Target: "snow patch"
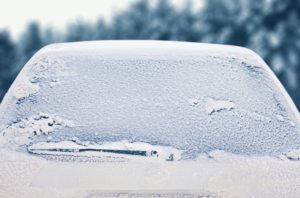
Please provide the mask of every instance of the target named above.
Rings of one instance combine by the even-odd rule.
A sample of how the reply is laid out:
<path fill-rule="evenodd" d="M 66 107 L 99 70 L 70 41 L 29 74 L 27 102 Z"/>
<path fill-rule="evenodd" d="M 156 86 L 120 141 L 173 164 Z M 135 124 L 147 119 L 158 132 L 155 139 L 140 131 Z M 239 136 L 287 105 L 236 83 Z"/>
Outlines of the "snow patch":
<path fill-rule="evenodd" d="M 281 122 L 284 122 L 284 117 L 282 115 L 278 114 L 277 113 L 276 118 L 277 120 Z"/>
<path fill-rule="evenodd" d="M 200 101 L 196 98 L 192 98 L 188 100 L 188 103 L 192 106 L 196 106 L 199 102 Z"/>
<path fill-rule="evenodd" d="M 66 62 L 61 58 L 57 58 L 56 56 L 44 55 L 43 55 L 33 63 L 30 69 L 30 75 L 29 75 L 31 83 L 35 83 L 47 81 L 56 82 L 58 77 L 69 76 L 73 76 L 75 75 L 74 71 L 70 71 L 69 66 L 67 66 Z"/>
<path fill-rule="evenodd" d="M 212 98 L 207 98 L 206 103 L 206 110 L 207 114 L 211 115 L 212 114 L 215 112 L 218 112 L 222 110 L 230 110 L 234 108 L 235 108 L 235 103 L 231 102 L 232 101 L 220 100 L 216 100 Z"/>
<path fill-rule="evenodd" d="M 74 125 L 71 121 L 63 119 L 57 116 L 48 115 L 43 113 L 27 118 L 25 118 L 9 126 L 5 129 L 3 130 L 2 134 L 9 143 L 12 143 L 16 145 L 21 145 L 28 144 L 30 140 L 31 137 L 36 136 L 43 134 L 44 135 L 48 135 L 57 129 L 59 129 L 65 127 L 73 127 Z"/>
<path fill-rule="evenodd" d="M 251 156 L 237 155 L 220 151 L 212 151 L 209 155 L 214 157 L 204 157 L 196 160 L 184 161 L 177 161 L 170 163 L 165 161 L 153 160 L 128 161 L 113 163 L 109 162 L 93 163 L 80 163 L 76 162 L 68 163 L 61 163 L 54 161 L 47 161 L 32 155 L 25 155 L 20 153 L 7 150 L 0 150 L 0 178 L 6 178 L 0 181 L 0 192 L 4 195 L 11 195 L 11 197 L 19 197 L 20 193 L 25 197 L 89 197 L 93 191 L 96 197 L 107 197 L 105 192 L 119 192 L 120 189 L 124 189 L 119 197 L 135 197 L 130 193 L 141 192 L 137 197 L 148 197 L 146 193 L 152 193 L 149 197 L 156 197 L 160 195 L 155 193 L 163 193 L 168 192 L 172 193 L 169 197 L 181 197 L 180 193 L 200 193 L 198 194 L 186 195 L 185 197 L 216 197 L 213 194 L 217 197 L 298 197 L 300 192 L 299 183 L 300 173 L 299 171 L 300 165 L 299 161 L 284 161 L 275 157 L 261 156 Z M 203 192 L 212 192 L 207 196 L 202 196 Z M 67 196 L 69 192 L 73 192 L 72 196 Z M 187 190 L 183 192 L 179 189 Z M 167 197 L 166 193 L 162 197 Z"/>
<path fill-rule="evenodd" d="M 290 125 L 293 127 L 297 126 L 296 125 L 293 121 L 289 121 Z"/>
<path fill-rule="evenodd" d="M 214 150 L 207 154 L 207 158 L 213 159 L 216 160 L 227 160 L 231 158 L 232 158 L 232 154 L 224 151 L 222 150 Z M 199 157 L 198 158 L 199 160 Z"/>
<path fill-rule="evenodd" d="M 13 95 L 18 99 L 26 98 L 33 94 L 37 93 L 39 90 L 39 86 L 36 84 L 32 84 L 29 80 L 24 78 L 23 80 L 19 80 L 23 82 L 21 83 L 15 87 L 14 87 L 13 91 Z"/>
<path fill-rule="evenodd" d="M 272 119 L 270 117 L 266 116 L 263 115 L 255 112 L 248 112 L 247 110 L 247 114 L 252 118 L 257 121 L 260 121 L 268 123 L 271 122 Z"/>
<path fill-rule="evenodd" d="M 242 61 L 241 64 L 241 65 L 249 71 L 248 73 L 253 77 L 258 77 L 258 74 L 262 74 L 262 67 L 260 66 L 251 64 L 247 62 Z"/>
<path fill-rule="evenodd" d="M 285 154 L 286 157 L 291 160 L 296 160 L 296 161 L 300 160 L 300 149 L 295 149 L 293 150 L 292 150 Z"/>
<path fill-rule="evenodd" d="M 43 56 L 38 59 L 33 62 L 34 63 L 29 62 L 31 66 L 25 69 L 21 79 L 19 79 L 18 84 L 14 87 L 13 91 L 13 95 L 18 99 L 26 98 L 38 92 L 40 87 L 45 84 L 52 88 L 58 84 L 60 84 L 59 78 L 65 76 L 72 76 L 76 73 L 69 71 L 68 67 L 65 62 L 61 59 L 57 58 L 53 56 Z"/>

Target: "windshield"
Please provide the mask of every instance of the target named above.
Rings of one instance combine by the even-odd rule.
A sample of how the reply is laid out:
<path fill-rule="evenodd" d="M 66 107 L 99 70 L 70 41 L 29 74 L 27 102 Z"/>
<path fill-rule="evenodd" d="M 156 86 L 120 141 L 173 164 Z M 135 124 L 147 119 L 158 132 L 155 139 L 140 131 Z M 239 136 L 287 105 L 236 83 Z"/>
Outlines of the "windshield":
<path fill-rule="evenodd" d="M 65 141 L 72 142 L 78 140 L 90 149 L 97 149 L 100 145 L 126 141 L 130 143 L 143 143 L 155 146 L 170 147 L 181 152 L 180 159 L 195 159 L 199 154 L 219 150 L 239 154 L 265 154 L 278 155 L 300 147 L 300 137 L 298 119 L 293 106 L 267 66 L 253 53 L 241 48 L 199 44 L 169 42 L 119 42 L 108 41 L 53 45 L 42 50 L 29 61 L 8 93 L 1 107 L 0 121 L 4 129 L 2 133 L 17 145 L 27 151 L 29 146 L 40 143 L 51 142 L 57 143 Z M 117 147 L 113 152 L 143 155 L 151 150 L 126 151 Z M 127 49 L 129 43 L 131 48 Z"/>

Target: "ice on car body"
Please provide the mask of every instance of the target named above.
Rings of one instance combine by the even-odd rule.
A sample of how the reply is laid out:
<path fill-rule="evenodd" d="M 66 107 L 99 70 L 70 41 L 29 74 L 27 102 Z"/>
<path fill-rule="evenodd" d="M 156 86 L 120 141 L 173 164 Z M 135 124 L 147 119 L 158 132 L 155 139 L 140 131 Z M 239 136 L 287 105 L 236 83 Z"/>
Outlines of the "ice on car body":
<path fill-rule="evenodd" d="M 253 52 L 244 48 L 230 46 L 177 42 L 147 41 L 99 41 L 49 45 L 39 51 L 26 65 L 13 84 L 0 106 L 0 125 L 4 126 L 1 135 L 5 138 L 25 137 L 19 133 L 12 132 L 12 128 L 22 128 L 21 123 L 42 112 L 73 123 L 72 127 L 65 125 L 51 128 L 51 139 L 47 133 L 35 133 L 29 136 L 25 136 L 26 141 L 11 142 L 20 147 L 41 142 L 54 142 L 71 141 L 75 136 L 81 141 L 99 145 L 127 140 L 131 142 L 142 142 L 153 145 L 168 146 L 182 151 L 183 159 L 195 158 L 198 154 L 219 150 L 237 154 L 279 155 L 300 147 L 299 114 L 287 93 L 266 64 Z M 49 131 L 48 126 L 35 125 L 36 120 L 29 127 L 39 127 L 43 131 Z"/>

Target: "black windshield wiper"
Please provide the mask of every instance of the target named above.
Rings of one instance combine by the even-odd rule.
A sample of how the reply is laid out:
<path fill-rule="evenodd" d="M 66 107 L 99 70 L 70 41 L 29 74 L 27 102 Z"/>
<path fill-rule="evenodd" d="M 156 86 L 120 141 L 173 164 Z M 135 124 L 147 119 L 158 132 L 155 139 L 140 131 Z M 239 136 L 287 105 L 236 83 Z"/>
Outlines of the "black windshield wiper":
<path fill-rule="evenodd" d="M 123 150 L 109 149 L 105 149 L 87 148 L 75 148 L 77 149 L 69 148 L 70 149 L 65 148 L 61 148 L 37 149 L 32 149 L 28 148 L 28 152 L 33 153 L 44 151 L 57 152 L 91 152 L 89 151 L 96 152 L 112 153 L 119 154 L 133 155 L 144 156 L 148 156 L 149 154 L 149 152 L 144 150 Z M 156 155 L 157 153 L 157 151 L 153 150 L 150 153 L 150 155 Z"/>

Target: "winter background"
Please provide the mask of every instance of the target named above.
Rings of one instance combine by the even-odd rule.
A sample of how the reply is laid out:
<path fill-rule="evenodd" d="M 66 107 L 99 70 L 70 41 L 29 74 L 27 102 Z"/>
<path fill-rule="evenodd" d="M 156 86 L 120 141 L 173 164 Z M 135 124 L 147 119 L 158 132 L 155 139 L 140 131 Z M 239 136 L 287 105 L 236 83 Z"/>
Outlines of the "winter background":
<path fill-rule="evenodd" d="M 266 61 L 290 94 L 299 109 L 300 103 L 300 1 L 288 0 L 189 0 L 154 0 L 148 1 L 144 0 L 100 1 L 89 0 L 85 1 L 54 1 L 48 2 L 35 0 L 20 2 L 13 0 L 9 3 L 0 0 L 0 102 L 18 73 L 31 56 L 42 47 L 50 43 L 92 40 L 132 39 L 171 40 L 228 44 L 242 46 L 252 49 L 260 55 Z M 82 11 L 79 15 L 73 8 L 75 4 Z M 90 7 L 82 6 L 84 4 Z"/>

